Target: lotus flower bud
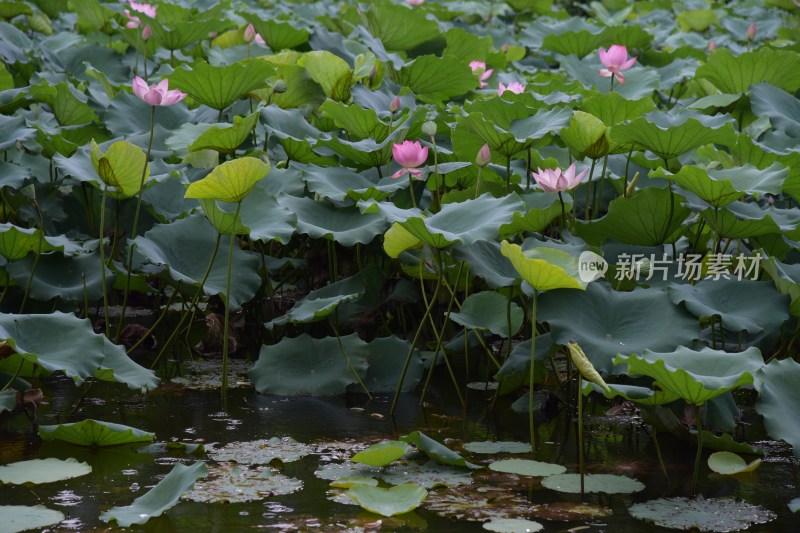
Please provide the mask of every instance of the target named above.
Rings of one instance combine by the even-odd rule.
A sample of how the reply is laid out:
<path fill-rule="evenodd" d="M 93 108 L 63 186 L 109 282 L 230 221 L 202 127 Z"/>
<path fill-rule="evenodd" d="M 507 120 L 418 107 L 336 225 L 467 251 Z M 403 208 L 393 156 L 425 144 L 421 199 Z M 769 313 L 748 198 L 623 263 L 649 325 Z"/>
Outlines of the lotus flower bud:
<path fill-rule="evenodd" d="M 716 41 L 713 40 L 709 42 L 708 47 L 708 51 L 710 52 L 714 52 L 717 48 L 718 46 Z"/>
<path fill-rule="evenodd" d="M 252 24 L 248 24 L 244 32 L 244 38 L 245 42 L 250 43 L 254 40 L 256 36 L 256 32 Z"/>
<path fill-rule="evenodd" d="M 484 144 L 479 151 L 476 158 L 476 165 L 482 168 L 487 166 L 491 160 L 491 154 L 490 149 L 488 144 Z"/>
<path fill-rule="evenodd" d="M 152 30 L 150 25 L 148 23 L 143 29 L 141 35 L 142 40 L 147 41 L 151 38 L 152 34 Z"/>
<path fill-rule="evenodd" d="M 604 392 L 611 392 L 609 387 L 597 371 L 578 344 L 572 341 L 568 342 L 568 344 L 570 355 L 576 367 L 580 372 L 584 379 L 601 387 Z"/>
<path fill-rule="evenodd" d="M 396 113 L 401 107 L 401 102 L 399 96 L 395 96 L 392 100 L 389 105 L 389 109 L 392 114 Z"/>
<path fill-rule="evenodd" d="M 436 134 L 437 130 L 437 126 L 435 122 L 431 121 L 427 121 L 421 127 L 422 131 L 425 135 L 432 136 Z"/>
<path fill-rule="evenodd" d="M 284 80 L 280 79 L 273 84 L 273 92 L 277 94 L 281 94 L 286 92 L 288 88 L 286 83 Z"/>
<path fill-rule="evenodd" d="M 746 33 L 746 37 L 748 41 L 752 41 L 755 39 L 757 31 L 757 25 L 755 21 L 748 26 Z"/>

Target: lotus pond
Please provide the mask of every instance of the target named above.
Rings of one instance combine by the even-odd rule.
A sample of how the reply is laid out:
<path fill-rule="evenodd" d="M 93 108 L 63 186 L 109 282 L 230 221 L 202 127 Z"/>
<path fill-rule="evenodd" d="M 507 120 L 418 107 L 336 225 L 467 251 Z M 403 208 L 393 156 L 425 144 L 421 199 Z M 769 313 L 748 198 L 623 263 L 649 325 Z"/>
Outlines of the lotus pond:
<path fill-rule="evenodd" d="M 645 530 L 794 531 L 799 528 L 800 388 L 800 207 L 800 6 L 789 0 L 593 1 L 209 1 L 0 0 L 0 527 L 0 531 L 142 527 L 155 530 L 345 530 L 638 531 Z"/>

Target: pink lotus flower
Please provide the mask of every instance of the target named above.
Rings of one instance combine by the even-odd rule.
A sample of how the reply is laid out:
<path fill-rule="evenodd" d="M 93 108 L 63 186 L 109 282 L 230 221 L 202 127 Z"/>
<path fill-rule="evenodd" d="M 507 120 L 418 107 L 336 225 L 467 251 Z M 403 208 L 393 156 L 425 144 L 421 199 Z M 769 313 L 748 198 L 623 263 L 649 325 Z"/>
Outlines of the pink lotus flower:
<path fill-rule="evenodd" d="M 755 39 L 757 32 L 757 25 L 755 21 L 748 26 L 748 27 L 746 31 L 746 37 L 748 41 L 752 41 Z"/>
<path fill-rule="evenodd" d="M 406 174 L 419 178 L 422 178 L 422 170 L 415 168 L 425 163 L 428 155 L 428 147 L 422 147 L 419 141 L 414 142 L 406 140 L 401 144 L 393 144 L 392 150 L 395 161 L 404 168 L 394 173 L 391 178 L 398 178 Z"/>
<path fill-rule="evenodd" d="M 573 162 L 564 173 L 560 168 L 543 170 L 537 167 L 537 172 L 532 172 L 532 176 L 542 189 L 547 192 L 554 193 L 570 190 L 578 186 L 588 171 L 588 168 L 577 175 L 575 175 L 576 168 Z"/>
<path fill-rule="evenodd" d="M 421 5 L 423 4 L 425 0 L 406 0 L 406 3 L 412 6 L 416 6 Z"/>
<path fill-rule="evenodd" d="M 525 84 L 518 82 L 511 82 L 505 87 L 503 83 L 499 83 L 498 90 L 498 95 L 502 96 L 504 92 L 508 91 L 516 94 L 520 94 L 524 92 L 526 87 Z"/>
<path fill-rule="evenodd" d="M 493 73 L 493 69 L 486 69 L 486 63 L 479 61 L 471 61 L 469 65 L 473 73 L 478 74 L 480 83 L 480 88 L 485 88 L 487 85 L 486 81 Z"/>
<path fill-rule="evenodd" d="M 624 84 L 624 78 L 622 71 L 631 68 L 636 61 L 636 57 L 629 59 L 627 49 L 624 45 L 612 45 L 607 51 L 601 48 L 599 52 L 599 57 L 601 62 L 606 68 L 600 70 L 599 75 L 605 77 L 609 77 L 616 76 L 620 84 Z"/>
<path fill-rule="evenodd" d="M 244 32 L 244 38 L 247 43 L 255 42 L 260 45 L 266 45 L 265 41 L 261 35 L 256 32 L 252 24 L 248 24 Z"/>
<path fill-rule="evenodd" d="M 148 41 L 151 38 L 152 34 L 152 30 L 150 25 L 148 23 L 143 29 L 141 33 L 141 37 L 144 41 Z"/>
<path fill-rule="evenodd" d="M 142 27 L 142 20 L 136 15 L 130 12 L 132 9 L 134 13 L 141 13 L 151 18 L 155 18 L 157 13 L 157 8 L 148 4 L 130 1 L 130 6 L 131 10 L 124 9 L 124 13 L 128 20 L 125 25 L 126 28 L 132 29 Z"/>
<path fill-rule="evenodd" d="M 491 161 L 491 153 L 490 148 L 488 144 L 484 144 L 479 151 L 476 157 L 476 165 L 480 167 L 486 167 Z"/>
<path fill-rule="evenodd" d="M 133 81 L 133 91 L 136 96 L 152 106 L 170 106 L 184 99 L 188 95 L 178 90 L 168 90 L 168 80 L 166 78 L 157 84 L 148 86 L 147 82 L 140 77 L 136 76 Z"/>

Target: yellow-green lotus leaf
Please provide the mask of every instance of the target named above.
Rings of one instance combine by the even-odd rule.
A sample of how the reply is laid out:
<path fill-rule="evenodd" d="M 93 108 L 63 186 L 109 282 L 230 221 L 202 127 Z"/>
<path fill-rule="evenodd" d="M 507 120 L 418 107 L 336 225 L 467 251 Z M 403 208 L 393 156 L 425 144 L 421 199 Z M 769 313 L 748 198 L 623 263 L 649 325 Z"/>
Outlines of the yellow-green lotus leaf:
<path fill-rule="evenodd" d="M 501 243 L 501 254 L 508 258 L 521 277 L 533 287 L 538 290 L 548 290 L 562 288 L 572 288 L 585 290 L 587 283 L 578 278 L 578 259 L 566 252 L 553 248 L 539 247 L 523 252 L 520 246 L 505 241 Z"/>
<path fill-rule="evenodd" d="M 101 180 L 107 185 L 115 188 L 124 197 L 131 197 L 137 194 L 149 177 L 150 169 L 146 162 L 146 156 L 142 149 L 127 141 L 120 141 L 113 143 L 105 153 L 101 153 L 99 147 L 93 139 L 90 146 L 90 154 L 92 162 Z"/>
<path fill-rule="evenodd" d="M 389 257 L 396 258 L 405 250 L 419 248 L 423 246 L 423 242 L 406 229 L 400 223 L 394 223 L 384 235 L 384 249 Z"/>
<path fill-rule="evenodd" d="M 204 178 L 193 183 L 186 189 L 185 198 L 210 199 L 227 202 L 241 202 L 255 186 L 257 182 L 266 176 L 270 170 L 270 165 L 259 159 L 252 157 L 245 157 L 225 162 L 217 167 Z"/>

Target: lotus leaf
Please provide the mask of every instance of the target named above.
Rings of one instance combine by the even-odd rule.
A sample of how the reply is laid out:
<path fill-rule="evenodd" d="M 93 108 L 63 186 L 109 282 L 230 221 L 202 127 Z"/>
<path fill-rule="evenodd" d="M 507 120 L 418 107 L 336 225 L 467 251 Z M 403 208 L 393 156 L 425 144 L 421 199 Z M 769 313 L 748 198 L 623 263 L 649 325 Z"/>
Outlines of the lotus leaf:
<path fill-rule="evenodd" d="M 271 64 L 261 61 L 250 60 L 245 62 L 240 62 L 220 67 L 210 65 L 203 61 L 195 62 L 190 69 L 184 68 L 177 69 L 169 76 L 170 86 L 181 90 L 187 93 L 194 99 L 214 109 L 221 111 L 253 90 L 266 86 L 266 80 L 276 71 Z"/>
<path fill-rule="evenodd" d="M 641 491 L 645 488 L 644 484 L 630 477 L 605 474 L 588 474 L 584 476 L 583 490 L 588 493 L 593 492 L 612 494 L 628 494 Z M 542 486 L 550 489 L 568 493 L 581 493 L 581 476 L 578 474 L 557 474 L 544 477 L 542 481 Z"/>
<path fill-rule="evenodd" d="M 375 444 L 355 454 L 351 459 L 352 462 L 372 466 L 383 467 L 404 456 L 410 448 L 408 442 L 398 441 L 388 441 Z"/>
<path fill-rule="evenodd" d="M 266 440 L 260 440 L 228 443 L 220 448 L 208 449 L 208 457 L 218 462 L 231 461 L 244 465 L 267 465 L 276 460 L 282 463 L 294 462 L 311 453 L 314 449 L 306 444 L 298 442 L 290 437 L 273 437 Z"/>
<path fill-rule="evenodd" d="M 481 467 L 468 462 L 458 454 L 430 437 L 419 431 L 415 431 L 400 438 L 403 441 L 415 445 L 419 451 L 423 452 L 438 463 L 445 465 L 457 466 L 471 468 L 479 468 Z"/>
<path fill-rule="evenodd" d="M 388 488 L 373 487 L 368 485 L 357 485 L 347 490 L 347 495 L 367 510 L 385 516 L 391 516 L 411 511 L 420 506 L 428 494 L 426 490 L 412 483 L 408 483 Z"/>
<path fill-rule="evenodd" d="M 696 76 L 701 79 L 707 79 L 723 93 L 733 94 L 737 93 L 744 94 L 752 85 L 765 82 L 785 91 L 795 92 L 800 86 L 800 54 L 787 50 L 777 50 L 766 47 L 736 55 L 726 48 L 721 47 L 712 54 L 706 64 L 697 69 Z"/>
<path fill-rule="evenodd" d="M 42 505 L 31 506 L 13 505 L 0 505 L 0 513 L 3 517 L 4 532 L 9 533 L 14 533 L 39 528 L 45 528 L 56 524 L 65 519 L 65 515 L 59 511 L 50 509 Z"/>
<path fill-rule="evenodd" d="M 47 425 L 39 426 L 39 436 L 46 441 L 58 440 L 84 446 L 92 446 L 96 447 L 109 446 L 140 442 L 150 442 L 154 440 L 154 434 L 135 428 L 124 425 L 87 419 L 80 422 L 54 425 Z"/>
<path fill-rule="evenodd" d="M 271 496 L 279 496 L 293 493 L 302 489 L 303 485 L 302 481 L 288 477 L 269 467 L 254 468 L 227 463 L 209 466 L 208 475 L 205 479 L 196 481 L 192 489 L 182 495 L 180 499 L 203 503 L 239 503 L 265 499 Z"/>
<path fill-rule="evenodd" d="M 73 458 L 62 460 L 54 458 L 20 461 L 0 467 L 0 483 L 21 484 L 27 483 L 40 484 L 63 480 L 81 476 L 91 473 L 92 469 L 87 463 L 79 462 Z"/>
<path fill-rule="evenodd" d="M 520 459 L 507 459 L 490 463 L 489 467 L 492 471 L 511 473 L 527 476 L 535 476 L 540 477 L 566 473 L 566 468 L 560 465 L 530 460 Z"/>
<path fill-rule="evenodd" d="M 522 325 L 524 314 L 522 310 L 516 303 L 512 302 L 509 309 L 511 318 L 507 319 L 506 312 L 507 298 L 497 292 L 484 291 L 472 294 L 463 301 L 460 312 L 453 312 L 449 314 L 449 319 L 467 328 L 479 330 L 488 330 L 492 333 L 507 338 L 515 334 Z M 509 333 L 509 319 L 511 330 Z"/>
<path fill-rule="evenodd" d="M 535 290 L 548 290 L 564 288 L 586 289 L 587 283 L 578 277 L 578 260 L 568 253 L 555 248 L 541 247 L 531 249 L 523 252 L 520 246 L 503 241 L 501 245 L 501 254 L 510 259 L 512 264 L 524 281 L 529 283 Z"/>
<path fill-rule="evenodd" d="M 492 532 L 509 533 L 524 533 L 541 531 L 544 527 L 542 524 L 530 520 L 506 518 L 495 518 L 483 524 L 482 528 Z"/>
<path fill-rule="evenodd" d="M 759 393 L 759 397 L 755 405 L 756 411 L 764 417 L 764 424 L 771 437 L 784 440 L 792 446 L 795 457 L 800 458 L 800 422 L 798 418 L 798 412 L 793 407 L 800 399 L 797 384 L 800 377 L 800 364 L 791 359 L 772 361 L 758 370 L 756 377 L 755 386 Z"/>
<path fill-rule="evenodd" d="M 628 509 L 631 515 L 638 519 L 652 523 L 658 526 L 689 531 L 694 529 L 704 532 L 722 532 L 737 531 L 748 528 L 752 525 L 766 523 L 772 520 L 776 517 L 775 513 L 758 506 L 751 505 L 745 502 L 728 499 L 715 498 L 705 499 L 700 496 L 695 499 L 691 499 L 679 497 L 665 498 L 635 504 Z"/>
<path fill-rule="evenodd" d="M 532 450 L 531 444 L 527 443 L 515 441 L 483 441 L 479 442 L 468 442 L 464 444 L 464 449 L 473 453 L 488 454 L 511 453 L 530 453 Z"/>
<path fill-rule="evenodd" d="M 245 117 L 234 117 L 232 125 L 226 126 L 212 126 L 207 129 L 188 146 L 189 151 L 195 152 L 201 150 L 210 149 L 215 150 L 223 154 L 233 155 L 238 147 L 248 138 L 258 121 L 259 113 L 252 113 Z"/>
<path fill-rule="evenodd" d="M 746 463 L 744 459 L 734 453 L 722 451 L 711 454 L 708 459 L 708 465 L 711 470 L 720 474 L 731 475 L 754 471 L 761 463 L 761 459 L 756 459 L 750 463 Z"/>

